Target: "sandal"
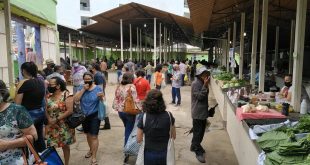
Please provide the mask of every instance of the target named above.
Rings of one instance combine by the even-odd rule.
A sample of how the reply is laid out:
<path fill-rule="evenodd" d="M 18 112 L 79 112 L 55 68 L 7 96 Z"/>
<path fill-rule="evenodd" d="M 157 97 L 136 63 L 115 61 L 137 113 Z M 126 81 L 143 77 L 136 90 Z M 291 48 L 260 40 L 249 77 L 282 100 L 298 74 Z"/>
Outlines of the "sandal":
<path fill-rule="evenodd" d="M 98 165 L 98 164 L 97 160 L 92 160 L 90 165 Z"/>
<path fill-rule="evenodd" d="M 90 158 L 92 155 L 93 154 L 89 151 L 85 156 L 85 158 Z"/>

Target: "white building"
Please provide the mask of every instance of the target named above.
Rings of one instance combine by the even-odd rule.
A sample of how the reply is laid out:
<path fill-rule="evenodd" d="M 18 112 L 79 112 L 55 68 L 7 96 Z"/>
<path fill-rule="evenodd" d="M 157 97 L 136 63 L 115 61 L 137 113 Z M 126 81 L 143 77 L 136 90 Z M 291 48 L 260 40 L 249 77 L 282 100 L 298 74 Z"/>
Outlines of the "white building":
<path fill-rule="evenodd" d="M 177 15 L 189 17 L 189 11 L 186 0 L 155 0 L 157 1 L 151 0 L 58 0 L 57 9 L 57 20 L 58 24 L 77 29 L 95 22 L 89 19 L 89 18 L 100 13 L 110 10 L 119 6 L 123 4 L 126 4 L 131 2 L 135 2 L 161 10 L 163 10 Z"/>

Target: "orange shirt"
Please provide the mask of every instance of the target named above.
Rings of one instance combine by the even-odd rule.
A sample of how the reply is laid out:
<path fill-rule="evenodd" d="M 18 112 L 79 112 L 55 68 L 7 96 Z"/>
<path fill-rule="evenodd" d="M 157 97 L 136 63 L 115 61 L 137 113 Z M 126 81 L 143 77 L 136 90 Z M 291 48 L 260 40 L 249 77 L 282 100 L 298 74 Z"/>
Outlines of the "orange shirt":
<path fill-rule="evenodd" d="M 162 82 L 162 73 L 158 72 L 155 72 L 155 75 L 156 85 L 160 86 Z"/>
<path fill-rule="evenodd" d="M 136 86 L 137 95 L 139 100 L 144 100 L 146 96 L 148 91 L 151 89 L 150 86 L 149 82 L 145 79 L 140 77 L 141 78 L 137 78 L 135 79 L 133 84 Z"/>

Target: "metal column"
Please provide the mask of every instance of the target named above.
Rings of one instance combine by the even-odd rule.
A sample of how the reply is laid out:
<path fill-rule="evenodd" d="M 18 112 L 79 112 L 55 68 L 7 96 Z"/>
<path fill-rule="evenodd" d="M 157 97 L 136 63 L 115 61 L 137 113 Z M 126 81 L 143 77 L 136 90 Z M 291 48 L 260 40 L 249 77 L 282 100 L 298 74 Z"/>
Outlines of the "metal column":
<path fill-rule="evenodd" d="M 263 0 L 263 4 L 262 19 L 261 37 L 260 50 L 260 59 L 259 76 L 259 91 L 264 91 L 265 73 L 265 69 L 266 55 L 266 51 L 267 33 L 268 15 L 268 6 L 269 0 Z"/>
<path fill-rule="evenodd" d="M 228 35 L 227 33 L 228 37 L 227 43 L 226 47 L 227 45 L 226 50 L 227 48 L 226 53 L 226 61 L 227 59 L 226 64 L 226 71 L 229 72 L 229 66 L 230 68 L 229 64 L 230 56 L 229 58 L 230 44 L 230 40 L 231 28 L 228 28 Z"/>
<path fill-rule="evenodd" d="M 231 62 L 231 64 L 234 62 L 236 66 L 235 55 L 236 50 L 235 52 L 236 40 L 236 36 L 237 24 L 234 20 L 233 27 L 233 43 L 232 41 L 233 54 L 232 58 L 233 58 Z M 232 66 L 231 69 L 233 70 L 231 70 L 234 75 L 235 71 L 235 66 Z"/>
<path fill-rule="evenodd" d="M 86 50 L 85 46 L 86 48 L 85 41 L 85 37 L 84 36 L 82 37 L 83 43 L 83 61 L 85 65 L 86 63 Z"/>
<path fill-rule="evenodd" d="M 120 33 L 121 47 L 121 61 L 123 62 L 124 61 L 123 52 L 123 22 L 121 18 L 120 21 Z"/>
<path fill-rule="evenodd" d="M 277 72 L 278 70 L 277 65 L 278 67 L 278 61 L 279 47 L 279 26 L 277 26 L 276 29 L 276 36 L 275 41 L 276 39 L 275 44 L 275 49 L 274 64 L 274 71 Z"/>
<path fill-rule="evenodd" d="M 297 0 L 296 22 L 295 37 L 295 41 L 294 52 L 293 56 L 294 60 L 293 77 L 292 86 L 294 89 L 292 94 L 292 98 L 291 102 L 293 106 L 293 109 L 298 112 L 300 111 L 301 96 L 302 82 L 303 63 L 304 55 L 304 51 L 305 31 L 306 24 L 307 6 L 307 0 Z"/>
<path fill-rule="evenodd" d="M 293 72 L 293 57 L 294 47 L 294 43 L 295 27 L 295 20 L 292 20 L 291 22 L 291 26 L 290 41 L 289 60 L 289 74 L 292 74 Z"/>
<path fill-rule="evenodd" d="M 12 42 L 11 33 L 11 13 L 10 4 L 10 0 L 5 0 L 4 3 L 4 7 L 5 25 L 6 43 L 7 54 L 8 72 L 9 80 L 9 84 L 10 88 L 13 87 L 14 83 L 14 76 L 13 78 L 14 72 L 13 63 L 11 53 L 11 40 Z"/>
<path fill-rule="evenodd" d="M 132 59 L 132 29 L 131 24 L 129 24 L 130 30 L 130 59 Z"/>
<path fill-rule="evenodd" d="M 241 13 L 241 24 L 240 39 L 240 55 L 239 70 L 239 79 L 243 79 L 243 65 L 244 61 L 243 63 L 244 59 L 244 39 L 245 23 L 245 13 L 243 13 L 245 12 Z"/>
<path fill-rule="evenodd" d="M 139 39 L 140 43 L 139 49 L 140 53 L 139 52 L 140 56 L 141 57 L 139 57 L 141 61 L 142 59 L 142 31 L 140 28 L 140 41 Z"/>
<path fill-rule="evenodd" d="M 156 18 L 154 18 L 154 58 L 153 56 L 154 60 L 154 67 L 156 67 L 157 58 L 156 49 Z"/>
<path fill-rule="evenodd" d="M 136 57 L 138 61 L 140 60 L 139 57 L 139 31 L 138 27 L 136 28 L 137 38 L 136 51 Z"/>
<path fill-rule="evenodd" d="M 253 90 L 255 87 L 256 63 L 257 45 L 258 30 L 259 12 L 259 0 L 255 0 L 254 3 L 254 11 L 253 26 L 252 43 L 251 63 L 251 76 L 250 85 L 251 83 Z"/>
<path fill-rule="evenodd" d="M 72 53 L 72 44 L 71 46 L 72 42 L 71 37 L 71 33 L 68 34 L 69 40 L 69 55 L 70 61 L 70 65 L 72 65 L 72 56 L 73 58 Z"/>
<path fill-rule="evenodd" d="M 162 39 L 161 41 L 162 37 L 161 28 L 161 23 L 158 25 L 160 25 L 159 28 L 159 64 L 163 63 L 162 62 L 162 53 L 161 55 L 162 51 L 162 43 L 161 45 Z"/>

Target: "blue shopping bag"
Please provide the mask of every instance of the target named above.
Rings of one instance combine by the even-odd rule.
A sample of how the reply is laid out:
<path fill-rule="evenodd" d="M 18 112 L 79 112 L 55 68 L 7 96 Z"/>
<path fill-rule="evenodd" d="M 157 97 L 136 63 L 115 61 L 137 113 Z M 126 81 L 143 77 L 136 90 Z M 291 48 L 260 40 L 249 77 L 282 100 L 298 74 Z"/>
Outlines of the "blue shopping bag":
<path fill-rule="evenodd" d="M 105 119 L 106 110 L 106 106 L 104 102 L 100 100 L 98 106 L 98 119 L 102 121 Z"/>
<path fill-rule="evenodd" d="M 50 147 L 45 150 L 43 152 L 40 156 L 42 161 L 47 163 L 49 165 L 63 165 L 63 163 L 60 157 L 54 147 Z"/>

